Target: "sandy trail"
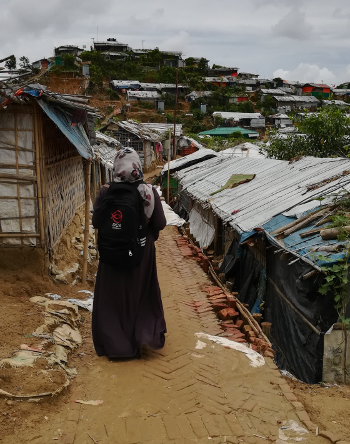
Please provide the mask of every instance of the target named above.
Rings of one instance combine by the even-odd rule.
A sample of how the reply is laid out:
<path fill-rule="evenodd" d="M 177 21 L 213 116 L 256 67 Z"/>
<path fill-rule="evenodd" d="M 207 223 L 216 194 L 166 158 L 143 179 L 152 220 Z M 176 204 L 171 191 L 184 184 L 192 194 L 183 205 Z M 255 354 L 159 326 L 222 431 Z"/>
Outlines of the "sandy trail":
<path fill-rule="evenodd" d="M 168 330 L 165 348 L 159 351 L 144 350 L 142 359 L 111 362 L 105 358 L 98 358 L 93 352 L 91 339 L 87 324 L 84 334 L 86 338 L 83 348 L 77 351 L 75 359 L 79 373 L 64 403 L 54 412 L 48 408 L 47 419 L 35 428 L 31 428 L 24 433 L 20 442 L 39 444 L 54 442 L 81 444 L 102 443 L 134 444 L 188 443 L 221 442 L 259 444 L 276 441 L 281 434 L 280 428 L 286 421 L 293 421 L 301 425 L 299 406 L 295 408 L 284 394 L 290 390 L 271 360 L 267 360 L 264 366 L 253 368 L 248 358 L 242 353 L 222 346 L 204 338 L 198 339 L 195 334 L 201 332 L 215 335 L 220 331 L 215 314 L 203 305 L 203 309 L 196 311 L 191 304 L 196 301 L 206 301 L 206 295 L 200 290 L 200 286 L 209 283 L 208 278 L 193 259 L 184 259 L 175 242 L 179 232 L 173 227 L 166 227 L 157 244 L 159 276 Z M 286 428 L 284 435 L 304 438 L 304 442 L 326 444 L 327 440 L 312 433 L 301 432 L 297 435 Z M 101 405 L 82 405 L 74 403 L 74 399 L 104 401 Z M 8 444 L 19 442 L 18 435 L 6 440 Z"/>

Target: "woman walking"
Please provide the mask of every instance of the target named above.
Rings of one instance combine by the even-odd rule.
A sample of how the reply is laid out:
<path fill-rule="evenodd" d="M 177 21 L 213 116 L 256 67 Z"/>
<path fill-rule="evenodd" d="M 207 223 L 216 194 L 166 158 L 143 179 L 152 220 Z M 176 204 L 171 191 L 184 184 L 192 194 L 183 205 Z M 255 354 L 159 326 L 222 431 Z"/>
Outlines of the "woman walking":
<path fill-rule="evenodd" d="M 161 349 L 164 345 L 165 340 L 166 326 L 157 274 L 155 249 L 154 242 L 158 239 L 159 233 L 166 225 L 166 221 L 158 192 L 150 185 L 143 183 L 143 176 L 141 164 L 138 154 L 131 148 L 124 148 L 119 150 L 114 162 L 113 180 L 118 183 L 131 184 L 136 187 L 142 198 L 147 230 L 145 247 L 141 262 L 136 268 L 130 269 L 112 266 L 100 261 L 97 273 L 95 288 L 92 321 L 92 331 L 94 346 L 98 356 L 106 356 L 110 359 L 140 357 L 141 346 L 146 345 L 154 349 Z M 110 185 L 106 184 L 101 188 L 95 202 L 92 221 L 95 228 L 99 227 L 99 218 L 104 199 L 108 192 Z"/>

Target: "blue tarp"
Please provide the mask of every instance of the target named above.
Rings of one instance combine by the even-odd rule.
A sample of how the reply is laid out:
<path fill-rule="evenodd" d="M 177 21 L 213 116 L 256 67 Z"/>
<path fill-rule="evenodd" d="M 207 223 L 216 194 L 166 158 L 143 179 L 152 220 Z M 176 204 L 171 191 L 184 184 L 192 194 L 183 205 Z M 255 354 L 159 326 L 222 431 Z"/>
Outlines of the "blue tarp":
<path fill-rule="evenodd" d="M 76 148 L 81 156 L 86 159 L 92 159 L 93 155 L 93 151 L 86 133 L 83 126 L 79 123 L 71 127 L 72 121 L 72 116 L 57 106 L 49 104 L 46 101 L 38 99 L 37 102 L 46 114 L 58 127 L 62 132 L 68 139 Z"/>
<path fill-rule="evenodd" d="M 294 252 L 300 256 L 303 256 L 312 261 L 319 266 L 329 266 L 336 262 L 345 256 L 341 253 L 329 253 L 321 252 L 309 253 L 310 248 L 342 243 L 337 240 L 324 241 L 319 234 L 314 235 L 303 239 L 299 235 L 310 230 L 311 226 L 310 225 L 291 234 L 282 240 L 285 247 Z M 262 227 L 266 232 L 270 233 L 296 220 L 296 217 L 289 217 L 279 214 L 272 219 Z M 317 255 L 323 255 L 333 260 L 328 262 L 317 260 Z"/>

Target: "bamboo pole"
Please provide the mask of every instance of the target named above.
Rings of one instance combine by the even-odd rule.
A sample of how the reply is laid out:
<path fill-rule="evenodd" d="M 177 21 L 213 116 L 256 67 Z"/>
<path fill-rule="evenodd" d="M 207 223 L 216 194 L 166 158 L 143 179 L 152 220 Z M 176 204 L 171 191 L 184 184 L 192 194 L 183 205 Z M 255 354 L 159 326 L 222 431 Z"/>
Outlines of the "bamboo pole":
<path fill-rule="evenodd" d="M 167 182 L 167 201 L 168 205 L 170 201 L 170 196 L 169 198 L 170 192 L 170 164 L 171 146 L 171 131 L 169 128 L 169 143 L 168 160 L 168 165 Z"/>
<path fill-rule="evenodd" d="M 39 110 L 39 106 L 35 103 L 34 124 L 35 132 L 36 162 L 37 185 L 38 205 L 39 228 L 40 236 L 40 246 L 44 248 L 45 240 L 44 227 L 43 206 L 43 202 L 41 178 L 42 171 L 41 170 L 40 141 L 39 139 L 42 133 L 39 130 L 38 114 Z"/>
<path fill-rule="evenodd" d="M 177 110 L 178 92 L 178 69 L 176 69 L 176 86 L 175 99 L 174 118 L 174 126 L 173 145 L 173 159 L 176 159 L 176 124 Z"/>
<path fill-rule="evenodd" d="M 82 277 L 82 283 L 86 283 L 87 273 L 87 268 L 88 250 L 89 236 L 90 214 L 90 188 L 91 166 L 91 160 L 87 160 L 86 164 L 85 173 L 85 217 L 84 240 L 83 260 Z"/>
<path fill-rule="evenodd" d="M 0 238 L 19 238 L 36 237 L 40 237 L 40 234 L 34 233 L 0 233 Z"/>

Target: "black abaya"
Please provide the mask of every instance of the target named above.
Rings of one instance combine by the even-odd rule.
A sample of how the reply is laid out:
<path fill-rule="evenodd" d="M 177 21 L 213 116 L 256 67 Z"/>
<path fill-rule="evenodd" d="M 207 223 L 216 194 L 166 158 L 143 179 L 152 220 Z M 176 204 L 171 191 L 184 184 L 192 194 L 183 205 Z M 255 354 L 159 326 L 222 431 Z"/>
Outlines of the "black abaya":
<path fill-rule="evenodd" d="M 166 326 L 157 274 L 155 248 L 154 243 L 158 238 L 160 230 L 164 229 L 166 222 L 161 202 L 158 194 L 154 189 L 155 207 L 149 222 L 145 249 L 141 264 L 133 270 L 122 270 L 116 269 L 100 262 L 97 273 L 95 288 L 92 321 L 92 332 L 94 345 L 97 355 L 101 356 L 105 355 L 111 358 L 126 358 L 139 356 L 141 345 L 146 345 L 154 349 L 160 349 L 164 346 Z M 108 188 L 102 187 L 95 201 L 94 212 L 92 220 L 95 226 L 97 211 Z"/>

